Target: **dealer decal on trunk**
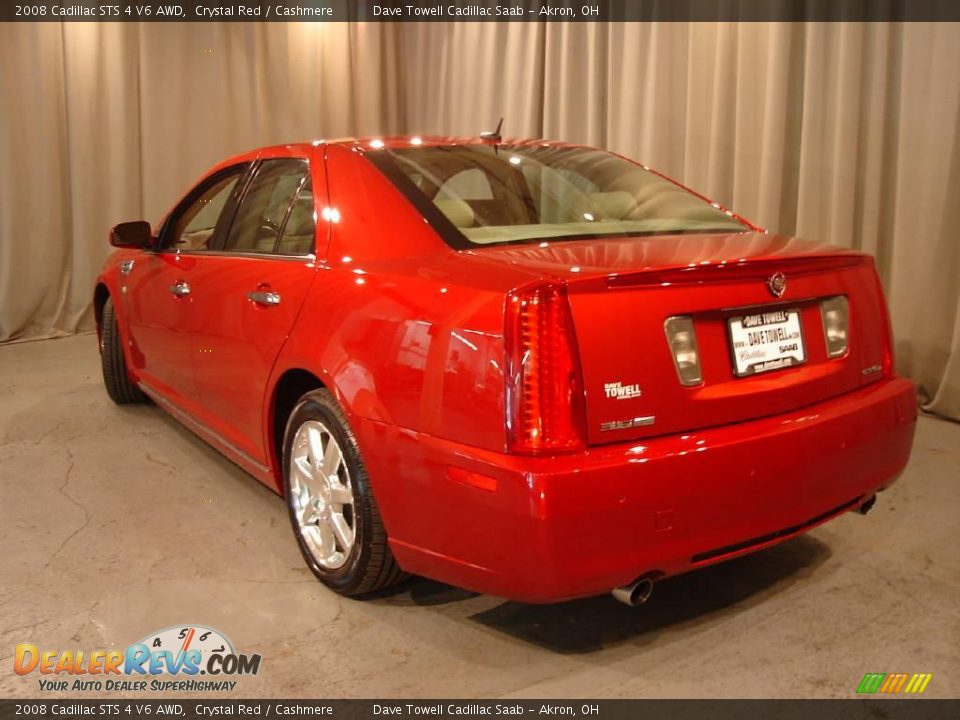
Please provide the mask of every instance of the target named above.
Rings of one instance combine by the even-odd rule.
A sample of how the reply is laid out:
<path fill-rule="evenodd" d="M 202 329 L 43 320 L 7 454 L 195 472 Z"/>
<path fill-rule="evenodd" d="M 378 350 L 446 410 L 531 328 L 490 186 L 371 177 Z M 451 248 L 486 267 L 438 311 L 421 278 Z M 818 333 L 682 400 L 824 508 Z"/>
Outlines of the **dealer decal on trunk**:
<path fill-rule="evenodd" d="M 604 383 L 605 396 L 609 399 L 614 399 L 621 400 L 637 398 L 641 397 L 642 392 L 639 384 L 633 384 L 625 385 L 620 381 Z"/>

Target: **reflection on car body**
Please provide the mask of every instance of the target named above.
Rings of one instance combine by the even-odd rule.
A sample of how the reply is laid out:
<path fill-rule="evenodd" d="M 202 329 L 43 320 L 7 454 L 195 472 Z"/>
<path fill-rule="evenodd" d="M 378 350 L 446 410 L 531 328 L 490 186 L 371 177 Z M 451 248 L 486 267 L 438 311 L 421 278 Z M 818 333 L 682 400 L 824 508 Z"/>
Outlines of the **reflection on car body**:
<path fill-rule="evenodd" d="M 843 512 L 871 506 L 875 493 L 895 480 L 910 453 L 916 415 L 913 386 L 894 372 L 886 307 L 871 257 L 823 243 L 771 234 L 650 169 L 602 150 L 551 142 L 408 137 L 309 143 L 266 148 L 232 158 L 209 171 L 153 229 L 143 222 L 120 224 L 111 233 L 116 249 L 98 278 L 95 297 L 105 383 L 118 403 L 150 398 L 286 499 L 299 548 L 316 576 L 337 592 L 356 596 L 385 587 L 412 573 L 518 600 L 547 602 L 611 591 L 624 602 L 642 603 L 656 580 L 783 541 Z"/>

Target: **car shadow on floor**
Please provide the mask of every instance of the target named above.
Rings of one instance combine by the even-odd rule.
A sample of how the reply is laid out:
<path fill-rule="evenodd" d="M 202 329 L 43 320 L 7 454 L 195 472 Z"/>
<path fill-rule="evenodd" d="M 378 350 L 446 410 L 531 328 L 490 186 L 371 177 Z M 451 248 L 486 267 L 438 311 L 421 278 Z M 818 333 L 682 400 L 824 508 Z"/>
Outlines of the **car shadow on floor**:
<path fill-rule="evenodd" d="M 610 594 L 549 605 L 536 605 L 507 601 L 466 617 L 485 627 L 558 653 L 591 653 L 626 642 L 642 645 L 650 644 L 666 629 L 681 626 L 689 627 L 716 621 L 718 616 L 739 612 L 756 605 L 809 576 L 831 556 L 830 546 L 811 536 L 805 535 L 765 550 L 656 583 L 650 599 L 641 607 L 633 608 L 617 602 Z M 402 585 L 379 595 L 393 603 L 427 606 L 447 605 L 478 597 L 475 593 L 424 579 L 413 578 Z"/>

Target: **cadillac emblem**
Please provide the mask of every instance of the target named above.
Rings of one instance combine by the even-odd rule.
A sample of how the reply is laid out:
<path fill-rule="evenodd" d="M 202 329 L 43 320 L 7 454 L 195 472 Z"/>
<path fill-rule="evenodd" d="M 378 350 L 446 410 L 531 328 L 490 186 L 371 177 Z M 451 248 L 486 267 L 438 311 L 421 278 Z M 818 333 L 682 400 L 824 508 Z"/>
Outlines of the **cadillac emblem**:
<path fill-rule="evenodd" d="M 786 276 L 781 272 L 777 272 L 767 278 L 766 282 L 767 288 L 774 297 L 779 298 L 784 295 L 786 288 Z"/>

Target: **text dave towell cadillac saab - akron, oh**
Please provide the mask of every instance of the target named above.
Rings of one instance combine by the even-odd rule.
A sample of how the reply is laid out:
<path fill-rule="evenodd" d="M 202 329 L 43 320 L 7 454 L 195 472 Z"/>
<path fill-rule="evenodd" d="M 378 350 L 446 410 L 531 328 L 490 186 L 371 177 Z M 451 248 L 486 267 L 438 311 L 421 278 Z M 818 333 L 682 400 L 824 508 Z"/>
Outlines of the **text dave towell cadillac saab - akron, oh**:
<path fill-rule="evenodd" d="M 96 282 L 95 302 L 105 387 L 119 404 L 151 399 L 285 499 L 300 550 L 316 577 L 341 594 L 360 595 L 386 587 L 410 573 L 520 601 L 549 602 L 607 592 L 632 605 L 644 602 L 656 580 L 767 547 L 850 510 L 865 511 L 905 467 L 917 419 L 914 386 L 894 373 L 887 309 L 872 259 L 863 253 L 767 232 L 652 170 L 602 150 L 543 141 L 409 137 L 388 139 L 323 141 L 266 148 L 231 158 L 208 172 L 155 228 L 142 221 L 119 224 L 110 233 L 114 251 Z"/>

